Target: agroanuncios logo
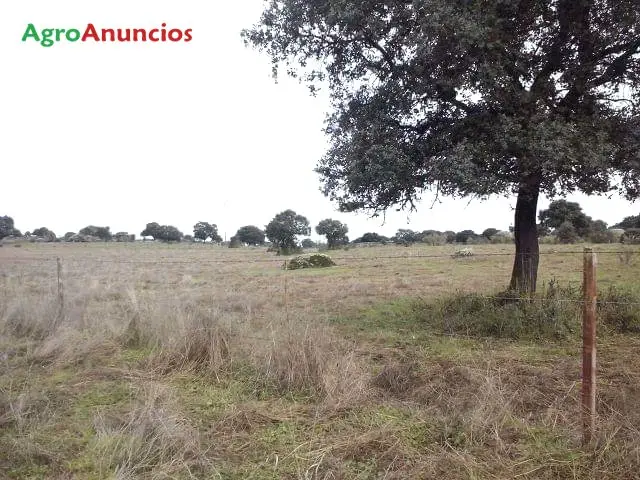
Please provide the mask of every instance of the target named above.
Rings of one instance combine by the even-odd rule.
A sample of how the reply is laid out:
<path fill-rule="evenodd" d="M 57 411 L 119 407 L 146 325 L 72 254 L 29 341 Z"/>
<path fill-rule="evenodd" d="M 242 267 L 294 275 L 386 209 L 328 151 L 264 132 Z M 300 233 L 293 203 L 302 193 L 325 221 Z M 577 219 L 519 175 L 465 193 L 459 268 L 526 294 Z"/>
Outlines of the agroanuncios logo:
<path fill-rule="evenodd" d="M 143 28 L 96 28 L 93 23 L 88 23 L 83 29 L 71 28 L 46 28 L 39 31 L 34 24 L 29 23 L 22 37 L 22 41 L 26 42 L 30 40 L 38 42 L 42 47 L 50 47 L 59 41 L 75 42 L 79 41 L 86 42 L 92 41 L 97 42 L 123 43 L 134 42 L 190 42 L 192 38 L 192 28 L 183 30 L 179 28 L 167 29 L 167 23 L 162 23 L 160 28 L 147 29 Z"/>

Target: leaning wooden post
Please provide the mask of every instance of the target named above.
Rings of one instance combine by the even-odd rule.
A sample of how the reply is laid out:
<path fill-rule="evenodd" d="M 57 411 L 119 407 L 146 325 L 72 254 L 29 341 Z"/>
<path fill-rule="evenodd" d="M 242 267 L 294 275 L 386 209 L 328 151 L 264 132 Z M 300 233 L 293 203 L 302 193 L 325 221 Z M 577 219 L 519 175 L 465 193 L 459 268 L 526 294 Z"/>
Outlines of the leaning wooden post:
<path fill-rule="evenodd" d="M 596 399 L 596 310 L 597 304 L 596 281 L 596 268 L 597 258 L 592 248 L 584 248 L 583 282 L 584 297 L 583 306 L 583 347 L 582 370 L 582 403 L 583 439 L 583 446 L 591 442 L 595 427 Z"/>

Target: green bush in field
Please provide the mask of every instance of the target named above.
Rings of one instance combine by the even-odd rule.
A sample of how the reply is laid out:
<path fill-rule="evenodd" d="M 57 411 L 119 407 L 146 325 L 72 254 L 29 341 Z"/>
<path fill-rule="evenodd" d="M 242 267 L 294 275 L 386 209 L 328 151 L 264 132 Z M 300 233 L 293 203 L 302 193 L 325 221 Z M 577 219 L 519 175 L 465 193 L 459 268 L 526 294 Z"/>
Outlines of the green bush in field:
<path fill-rule="evenodd" d="M 598 317 L 599 321 L 620 333 L 640 333 L 640 299 L 636 293 L 610 286 L 608 290 L 598 295 Z"/>
<path fill-rule="evenodd" d="M 327 255 L 321 254 L 313 254 L 311 255 L 304 255 L 298 256 L 285 263 L 285 268 L 288 270 L 292 270 L 308 268 L 322 268 L 334 266 L 337 264 Z"/>
<path fill-rule="evenodd" d="M 428 302 L 416 302 L 413 310 L 417 321 L 448 334 L 515 339 L 540 339 L 545 338 L 564 339 L 581 333 L 582 297 L 579 287 L 563 286 L 552 280 L 533 298 L 520 295 L 516 292 L 504 292 L 493 295 L 485 295 L 474 293 L 462 293 Z M 603 329 L 622 333 L 640 333 L 640 294 L 612 287 L 598 295 L 598 320 Z"/>

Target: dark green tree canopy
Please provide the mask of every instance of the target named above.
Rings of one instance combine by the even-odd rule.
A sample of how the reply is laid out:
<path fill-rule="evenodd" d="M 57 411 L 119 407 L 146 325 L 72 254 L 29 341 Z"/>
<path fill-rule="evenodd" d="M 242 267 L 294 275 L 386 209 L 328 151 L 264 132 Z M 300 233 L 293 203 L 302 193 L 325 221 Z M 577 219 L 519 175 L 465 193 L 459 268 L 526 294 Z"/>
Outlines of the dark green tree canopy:
<path fill-rule="evenodd" d="M 99 238 L 104 241 L 110 241 L 112 238 L 112 234 L 109 226 L 103 227 L 96 226 L 90 225 L 78 231 L 82 235 L 93 236 Z"/>
<path fill-rule="evenodd" d="M 12 217 L 6 216 L 0 216 L 0 239 L 4 238 L 8 236 L 19 236 L 20 232 L 14 226 L 14 221 Z"/>
<path fill-rule="evenodd" d="M 568 222 L 573 226 L 578 236 L 585 237 L 589 234 L 592 226 L 592 218 L 586 215 L 582 210 L 581 206 L 576 202 L 569 202 L 562 199 L 551 202 L 548 209 L 540 211 L 539 218 L 541 227 L 548 230 L 553 230 L 559 228 L 563 223 Z"/>
<path fill-rule="evenodd" d="M 470 238 L 474 238 L 478 236 L 477 235 L 473 230 L 464 230 L 457 233 L 456 232 L 455 238 L 455 242 L 460 243 L 467 243 L 467 242 Z"/>
<path fill-rule="evenodd" d="M 640 11 L 636 0 L 477 0 L 361 0 L 270 0 L 257 25 L 243 33 L 246 42 L 269 53 L 276 71 L 284 65 L 288 74 L 301 77 L 313 89 L 329 86 L 333 109 L 325 127 L 332 145 L 317 167 L 325 193 L 347 211 L 365 209 L 377 213 L 393 206 L 412 207 L 426 188 L 445 195 L 487 197 L 494 194 L 518 194 L 514 227 L 516 251 L 511 287 L 535 290 L 538 260 L 536 213 L 539 193 L 553 195 L 579 190 L 589 194 L 617 190 L 632 199 L 640 195 Z"/>
<path fill-rule="evenodd" d="M 143 237 L 147 237 L 149 236 L 155 238 L 153 239 L 158 239 L 161 234 L 161 225 L 160 225 L 156 222 L 150 222 L 152 223 L 147 223 L 146 228 L 142 231 L 140 235 Z"/>
<path fill-rule="evenodd" d="M 309 235 L 311 232 L 308 219 L 302 215 L 298 215 L 295 211 L 288 209 L 276 215 L 272 221 L 266 227 L 265 232 L 269 240 L 277 247 L 282 250 L 288 250 L 297 248 L 296 240 L 298 235 Z"/>
<path fill-rule="evenodd" d="M 481 235 L 486 238 L 489 239 L 495 235 L 499 232 L 499 230 L 495 228 L 488 228 L 484 230 Z"/>
<path fill-rule="evenodd" d="M 155 222 L 147 224 L 145 229 L 141 233 L 141 237 L 150 236 L 155 240 L 159 240 L 169 242 L 178 242 L 182 240 L 183 234 L 176 227 L 169 225 L 161 225 Z"/>
<path fill-rule="evenodd" d="M 578 240 L 580 236 L 578 232 L 573 223 L 566 221 L 557 227 L 554 233 L 557 238 L 559 242 L 565 244 L 574 243 Z"/>
<path fill-rule="evenodd" d="M 162 225 L 160 229 L 156 238 L 166 242 L 179 242 L 183 239 L 183 234 L 176 227 L 169 225 Z"/>
<path fill-rule="evenodd" d="M 199 222 L 194 225 L 193 230 L 194 234 L 194 238 L 203 241 L 203 242 L 210 238 L 212 242 L 217 243 L 222 242 L 222 239 L 218 232 L 218 228 L 216 224 L 211 224 L 207 222 Z"/>
<path fill-rule="evenodd" d="M 616 228 L 630 229 L 631 228 L 640 228 L 640 215 L 636 215 L 638 216 L 632 216 L 626 217 L 619 223 L 613 226 Z"/>
<path fill-rule="evenodd" d="M 352 241 L 355 243 L 385 243 L 389 241 L 389 238 L 374 232 L 368 232 L 356 239 Z"/>
<path fill-rule="evenodd" d="M 348 244 L 349 240 L 347 236 L 348 230 L 348 226 L 337 220 L 329 219 L 323 219 L 315 228 L 317 234 L 325 236 L 327 240 L 327 245 L 329 249 L 337 248 L 342 245 Z"/>
<path fill-rule="evenodd" d="M 251 245 L 263 245 L 265 242 L 265 235 L 264 231 L 253 225 L 243 226 L 244 227 L 239 228 L 235 235 L 240 242 L 245 243 Z"/>
<path fill-rule="evenodd" d="M 410 229 L 398 229 L 396 233 L 393 238 L 394 243 L 404 245 L 410 245 L 414 243 L 420 242 L 423 236 L 418 232 L 414 231 Z"/>
<path fill-rule="evenodd" d="M 56 240 L 56 234 L 52 231 L 45 227 L 41 227 L 32 231 L 32 235 L 39 237 L 43 239 L 48 242 L 52 242 Z"/>

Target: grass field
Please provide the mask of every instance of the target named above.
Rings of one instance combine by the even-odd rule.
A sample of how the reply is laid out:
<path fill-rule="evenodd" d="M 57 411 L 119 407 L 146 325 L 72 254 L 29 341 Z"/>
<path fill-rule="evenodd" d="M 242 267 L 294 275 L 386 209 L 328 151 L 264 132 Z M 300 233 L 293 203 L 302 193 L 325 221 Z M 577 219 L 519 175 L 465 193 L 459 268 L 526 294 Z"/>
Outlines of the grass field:
<path fill-rule="evenodd" d="M 331 252 L 338 266 L 319 270 L 283 271 L 281 259 L 263 249 L 231 249 L 208 245 L 114 244 L 32 244 L 0 247 L 0 478 L 118 478 L 331 479 L 640 478 L 640 338 L 636 331 L 640 314 L 640 255 L 617 245 L 597 245 L 599 290 L 603 299 L 598 350 L 598 430 L 594 444 L 582 448 L 579 406 L 580 382 L 580 288 L 582 276 L 582 246 L 543 245 L 539 278 L 540 298 L 533 302 L 499 302 L 485 297 L 504 290 L 511 271 L 512 245 L 474 246 L 474 258 L 452 259 L 453 246 L 374 247 Z M 59 288 L 56 258 L 60 258 L 62 268 Z"/>

